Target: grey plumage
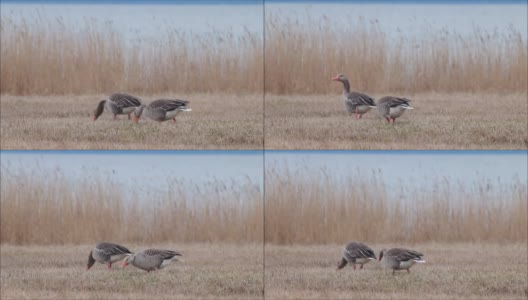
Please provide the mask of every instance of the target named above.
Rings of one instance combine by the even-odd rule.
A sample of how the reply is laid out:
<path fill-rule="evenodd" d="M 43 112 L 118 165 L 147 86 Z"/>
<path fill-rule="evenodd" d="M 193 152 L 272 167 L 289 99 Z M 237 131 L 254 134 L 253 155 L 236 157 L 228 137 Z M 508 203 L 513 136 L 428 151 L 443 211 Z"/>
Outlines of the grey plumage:
<path fill-rule="evenodd" d="M 382 117 L 386 119 L 390 123 L 394 123 L 396 118 L 402 115 L 406 111 L 404 110 L 413 109 L 410 104 L 411 100 L 406 98 L 387 96 L 382 98 L 378 101 L 377 108 L 378 106 L 378 111 Z"/>
<path fill-rule="evenodd" d="M 120 93 L 115 93 L 110 96 L 108 100 L 101 100 L 98 105 L 94 112 L 93 120 L 95 121 L 103 112 L 105 108 L 111 111 L 115 120 L 117 115 L 123 114 L 127 114 L 130 120 L 130 114 L 134 112 L 136 108 L 141 105 L 141 100 L 137 97 L 128 94 Z"/>
<path fill-rule="evenodd" d="M 377 260 L 374 251 L 370 247 L 363 243 L 354 241 L 347 244 L 343 250 L 343 256 L 337 267 L 338 270 L 346 266 L 347 263 L 351 263 L 355 270 L 357 264 L 359 264 L 361 270 L 363 267 L 363 265 L 373 260 Z"/>
<path fill-rule="evenodd" d="M 88 260 L 87 266 L 87 270 L 91 268 L 96 261 L 103 264 L 107 264 L 110 269 L 113 262 L 119 261 L 123 259 L 133 253 L 125 247 L 114 243 L 106 242 L 101 242 L 96 244 L 95 248 L 91 250 Z"/>
<path fill-rule="evenodd" d="M 148 272 L 165 268 L 170 264 L 179 261 L 184 261 L 180 258 L 182 254 L 178 252 L 170 250 L 148 249 L 147 250 L 141 251 L 135 254 L 129 256 L 123 261 L 122 266 L 125 267 L 129 264 Z"/>
<path fill-rule="evenodd" d="M 373 98 L 365 94 L 357 92 L 350 92 L 350 84 L 348 79 L 344 74 L 340 74 L 331 79 L 335 81 L 340 81 L 343 85 L 343 98 L 346 110 L 351 114 L 353 113 L 356 115 L 356 119 L 360 119 L 363 114 L 367 112 L 372 108 L 376 107 L 376 104 Z"/>
<path fill-rule="evenodd" d="M 393 275 L 396 270 L 407 270 L 408 273 L 410 273 L 409 269 L 416 263 L 425 263 L 425 260 L 421 259 L 424 254 L 416 251 L 403 248 L 393 248 L 389 250 L 382 249 L 380 252 L 379 257 L 380 262 L 383 258 L 383 264 L 387 267 L 393 269 Z"/>
<path fill-rule="evenodd" d="M 151 119 L 159 122 L 164 121 L 171 119 L 175 122 L 176 120 L 175 118 L 178 113 L 182 111 L 190 111 L 192 110 L 188 107 L 189 101 L 176 99 L 159 99 L 150 103 L 148 106 L 144 105 L 140 105 L 135 111 L 135 119 L 136 123 L 138 122 L 143 113 Z"/>

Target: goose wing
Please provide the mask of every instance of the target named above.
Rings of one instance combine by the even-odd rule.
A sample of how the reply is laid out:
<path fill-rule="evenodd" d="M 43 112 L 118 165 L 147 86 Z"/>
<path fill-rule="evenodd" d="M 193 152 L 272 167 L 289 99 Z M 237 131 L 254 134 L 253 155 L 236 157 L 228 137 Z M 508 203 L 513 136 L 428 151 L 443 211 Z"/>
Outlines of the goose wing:
<path fill-rule="evenodd" d="M 364 244 L 360 242 L 351 242 L 345 247 L 345 251 L 352 257 L 357 258 L 376 258 L 374 252 L 371 248 Z"/>
<path fill-rule="evenodd" d="M 373 98 L 365 94 L 356 92 L 352 92 L 348 94 L 347 99 L 347 100 L 352 102 L 355 105 L 359 105 L 374 106 L 376 105 Z"/>
<path fill-rule="evenodd" d="M 422 254 L 416 251 L 407 249 L 397 248 L 395 248 L 388 251 L 387 254 L 394 257 L 399 261 L 407 261 L 415 259 L 421 259 Z"/>
<path fill-rule="evenodd" d="M 172 111 L 178 109 L 186 108 L 189 101 L 176 99 L 158 99 L 149 104 L 150 108 L 153 109 L 161 109 L 165 111 Z"/>
<path fill-rule="evenodd" d="M 130 250 L 123 246 L 114 243 L 106 242 L 101 242 L 96 245 L 96 248 L 102 251 L 106 255 L 127 254 L 133 254 Z"/>
<path fill-rule="evenodd" d="M 162 260 L 171 259 L 176 256 L 182 256 L 182 254 L 171 250 L 170 250 L 149 249 L 148 249 L 144 251 L 145 255 L 150 256 L 157 256 L 161 258 Z"/>
<path fill-rule="evenodd" d="M 116 104 L 116 106 L 121 108 L 132 107 L 137 107 L 141 105 L 141 101 L 142 100 L 137 97 L 128 94 L 120 93 L 115 93 L 117 94 L 112 94 L 109 99 Z"/>

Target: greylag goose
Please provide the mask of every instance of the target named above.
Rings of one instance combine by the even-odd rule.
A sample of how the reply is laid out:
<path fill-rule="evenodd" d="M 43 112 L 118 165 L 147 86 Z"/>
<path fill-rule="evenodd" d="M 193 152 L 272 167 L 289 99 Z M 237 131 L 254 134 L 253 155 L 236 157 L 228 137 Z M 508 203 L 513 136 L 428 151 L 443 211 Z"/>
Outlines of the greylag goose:
<path fill-rule="evenodd" d="M 187 107 L 189 101 L 174 99 L 159 99 L 152 102 L 147 106 L 143 104 L 138 107 L 135 112 L 135 122 L 138 123 L 143 111 L 145 111 L 145 115 L 151 119 L 160 122 L 172 119 L 174 123 L 176 120 L 175 118 L 178 113 L 182 111 L 191 111 L 191 109 Z"/>
<path fill-rule="evenodd" d="M 374 251 L 370 247 L 363 243 L 359 242 L 351 242 L 347 244 L 343 250 L 343 256 L 340 262 L 338 263 L 337 270 L 339 270 L 346 266 L 349 262 L 355 270 L 358 263 L 361 270 L 364 264 L 368 263 L 372 260 L 377 260 Z"/>
<path fill-rule="evenodd" d="M 150 272 L 150 271 L 162 269 L 173 263 L 177 261 L 184 261 L 179 257 L 183 255 L 174 251 L 168 250 L 148 249 L 137 253 L 129 255 L 123 262 L 122 265 L 123 268 L 130 264 L 145 271 Z"/>
<path fill-rule="evenodd" d="M 344 88 L 343 93 L 343 97 L 346 109 L 350 114 L 354 113 L 356 119 L 361 119 L 362 115 L 367 112 L 371 109 L 376 107 L 376 105 L 373 98 L 365 94 L 357 92 L 350 92 L 350 84 L 348 79 L 344 74 L 339 74 L 332 78 L 333 81 L 340 81 L 343 85 Z"/>
<path fill-rule="evenodd" d="M 95 248 L 91 250 L 89 256 L 87 265 L 85 270 L 89 270 L 93 266 L 96 261 L 102 264 L 106 264 L 110 270 L 112 263 L 119 261 L 132 254 L 132 252 L 126 248 L 120 245 L 108 242 L 101 242 L 96 244 Z"/>
<path fill-rule="evenodd" d="M 384 258 L 383 264 L 387 267 L 392 269 L 394 274 L 396 270 L 407 270 L 408 273 L 410 273 L 410 268 L 416 263 L 425 263 L 425 260 L 422 259 L 423 254 L 416 251 L 411 250 L 402 248 L 394 248 L 387 251 L 383 248 L 380 252 L 379 257 L 380 262 Z"/>
<path fill-rule="evenodd" d="M 409 104 L 410 100 L 406 98 L 402 98 L 390 96 L 387 96 L 382 98 L 378 101 L 378 105 L 377 105 L 379 113 L 386 119 L 388 123 L 394 123 L 396 118 L 400 117 L 405 111 L 413 109 Z"/>
<path fill-rule="evenodd" d="M 103 112 L 105 108 L 111 111 L 115 120 L 118 116 L 116 115 L 127 114 L 129 119 L 130 121 L 130 114 L 134 112 L 136 108 L 141 105 L 141 100 L 137 97 L 126 94 L 120 93 L 115 93 L 110 96 L 108 100 L 101 100 L 98 105 L 94 112 L 93 120 L 95 121 Z"/>

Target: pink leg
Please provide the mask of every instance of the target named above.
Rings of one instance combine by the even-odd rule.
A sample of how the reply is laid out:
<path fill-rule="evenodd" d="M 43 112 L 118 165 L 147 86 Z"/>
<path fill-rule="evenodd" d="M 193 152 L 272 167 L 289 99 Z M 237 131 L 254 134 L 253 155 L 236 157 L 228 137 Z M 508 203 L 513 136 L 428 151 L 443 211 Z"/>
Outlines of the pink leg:
<path fill-rule="evenodd" d="M 363 269 L 363 265 L 361 265 L 360 268 L 360 270 Z"/>
<path fill-rule="evenodd" d="M 128 120 L 132 119 L 131 118 L 129 113 L 128 116 Z"/>
<path fill-rule="evenodd" d="M 362 114 L 359 114 L 359 119 L 363 118 L 362 117 Z"/>
<path fill-rule="evenodd" d="M 172 119 L 174 123 L 176 123 L 176 119 L 174 118 Z"/>
<path fill-rule="evenodd" d="M 354 264 L 352 265 L 354 270 L 356 270 L 356 265 Z"/>
<path fill-rule="evenodd" d="M 111 269 L 112 265 L 112 263 L 108 263 L 107 266 L 108 269 Z"/>
<path fill-rule="evenodd" d="M 390 123 L 390 118 L 388 117 L 386 117 L 387 122 L 390 124 L 391 122 Z"/>
<path fill-rule="evenodd" d="M 407 269 L 407 272 L 410 273 L 410 269 Z"/>

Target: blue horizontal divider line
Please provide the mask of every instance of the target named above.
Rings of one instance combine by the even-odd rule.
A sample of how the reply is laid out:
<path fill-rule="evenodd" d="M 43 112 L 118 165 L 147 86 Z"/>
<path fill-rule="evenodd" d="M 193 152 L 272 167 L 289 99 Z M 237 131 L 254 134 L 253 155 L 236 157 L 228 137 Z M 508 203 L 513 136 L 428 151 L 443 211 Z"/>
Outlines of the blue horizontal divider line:
<path fill-rule="evenodd" d="M 214 155 L 218 154 L 223 155 L 249 155 L 274 154 L 357 154 L 376 154 L 385 155 L 389 154 L 400 155 L 447 155 L 445 154 L 454 155 L 519 155 L 523 154 L 528 155 L 528 150 L 0 150 L 0 156 L 2 153 L 31 154 L 63 154 L 67 155 L 90 154 L 110 154 L 133 155 Z"/>

